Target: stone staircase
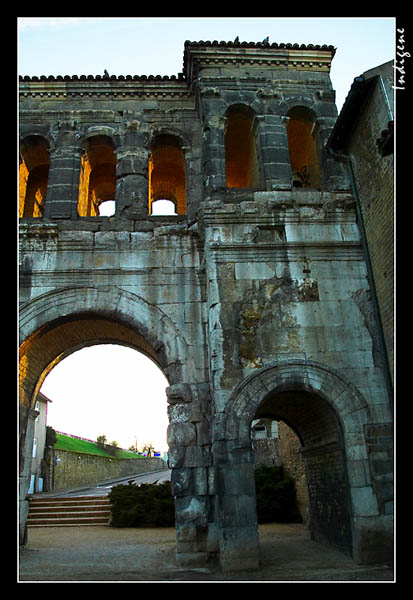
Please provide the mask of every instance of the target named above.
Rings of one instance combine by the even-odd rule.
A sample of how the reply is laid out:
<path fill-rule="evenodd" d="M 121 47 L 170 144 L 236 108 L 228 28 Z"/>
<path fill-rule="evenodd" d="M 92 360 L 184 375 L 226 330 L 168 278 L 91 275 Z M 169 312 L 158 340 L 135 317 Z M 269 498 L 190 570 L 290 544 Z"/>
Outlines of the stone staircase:
<path fill-rule="evenodd" d="M 110 516 L 110 502 L 107 496 L 80 496 L 78 497 L 40 498 L 31 498 L 27 522 L 28 527 L 86 526 L 101 525 L 108 525 Z"/>

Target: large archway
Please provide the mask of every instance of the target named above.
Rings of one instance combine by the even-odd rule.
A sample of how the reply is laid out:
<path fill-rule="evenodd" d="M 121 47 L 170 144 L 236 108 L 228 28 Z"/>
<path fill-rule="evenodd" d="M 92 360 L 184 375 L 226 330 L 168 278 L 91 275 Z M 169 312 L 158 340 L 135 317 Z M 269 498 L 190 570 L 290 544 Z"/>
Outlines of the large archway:
<path fill-rule="evenodd" d="M 231 485 L 220 485 L 217 500 L 217 512 L 220 523 L 220 540 L 221 562 L 228 569 L 242 557 L 246 565 L 257 566 L 259 562 L 259 541 L 256 514 L 254 476 L 254 455 L 251 443 L 250 426 L 254 418 L 275 417 L 286 422 L 300 437 L 306 468 L 310 502 L 310 529 L 313 539 L 329 543 L 357 558 L 357 506 L 352 499 L 360 492 L 360 484 L 355 475 L 354 463 L 361 453 L 353 451 L 363 443 L 363 427 L 369 420 L 369 410 L 363 398 L 356 388 L 331 368 L 313 361 L 297 361 L 272 364 L 256 371 L 235 388 L 225 409 L 224 442 L 216 443 L 215 452 L 218 485 L 225 478 Z"/>
<path fill-rule="evenodd" d="M 135 295 L 120 289 L 113 287 L 100 290 L 93 288 L 73 288 L 42 295 L 22 307 L 20 318 L 21 340 L 19 356 L 19 426 L 20 448 L 20 535 L 23 540 L 28 506 L 26 498 L 29 482 L 34 420 L 37 414 L 34 409 L 37 394 L 46 376 L 56 364 L 75 351 L 85 347 L 103 343 L 113 343 L 128 346 L 148 356 L 158 365 L 171 385 L 182 382 L 189 359 L 185 341 L 179 331 L 162 311 Z"/>

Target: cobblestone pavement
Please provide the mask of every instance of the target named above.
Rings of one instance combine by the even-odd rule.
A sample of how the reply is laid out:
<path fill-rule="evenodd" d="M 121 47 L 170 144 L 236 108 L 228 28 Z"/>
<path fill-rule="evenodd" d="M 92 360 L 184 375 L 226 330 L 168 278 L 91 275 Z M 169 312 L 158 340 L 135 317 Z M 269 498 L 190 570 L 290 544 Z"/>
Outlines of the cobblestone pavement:
<path fill-rule="evenodd" d="M 212 582 L 330 582 L 394 582 L 393 570 L 387 565 L 361 566 L 339 552 L 310 540 L 308 532 L 302 524 L 269 524 L 260 526 L 261 566 L 260 570 L 249 572 L 222 573 L 217 565 L 212 564 L 205 568 L 188 570 L 178 567 L 175 562 L 175 528 L 115 528 L 108 526 L 29 528 L 28 543 L 20 551 L 18 583 L 47 581 L 66 582 L 134 581 L 139 582 Z"/>

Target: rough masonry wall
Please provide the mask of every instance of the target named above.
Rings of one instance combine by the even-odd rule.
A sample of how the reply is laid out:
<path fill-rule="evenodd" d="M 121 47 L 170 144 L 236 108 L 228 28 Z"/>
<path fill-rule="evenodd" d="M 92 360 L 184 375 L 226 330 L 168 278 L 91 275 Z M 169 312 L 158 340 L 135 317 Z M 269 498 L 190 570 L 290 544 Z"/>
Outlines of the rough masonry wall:
<path fill-rule="evenodd" d="M 161 470 L 165 468 L 165 464 L 163 460 L 158 458 L 126 459 L 120 459 L 81 454 L 75 452 L 62 450 L 55 450 L 53 454 L 57 463 L 49 466 L 51 474 L 53 490 L 67 489 L 85 484 L 93 483 L 125 476 Z M 51 454 L 51 462 L 54 458 Z"/>

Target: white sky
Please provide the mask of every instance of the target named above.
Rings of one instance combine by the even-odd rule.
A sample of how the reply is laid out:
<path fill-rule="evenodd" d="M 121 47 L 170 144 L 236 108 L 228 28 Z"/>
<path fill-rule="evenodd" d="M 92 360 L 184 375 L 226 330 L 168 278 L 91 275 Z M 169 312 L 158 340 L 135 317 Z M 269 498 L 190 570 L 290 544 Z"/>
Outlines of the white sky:
<path fill-rule="evenodd" d="M 18 70 L 20 75 L 102 75 L 105 69 L 112 75 L 176 75 L 183 70 L 184 41 L 233 41 L 237 35 L 241 41 L 258 42 L 269 36 L 270 43 L 327 44 L 337 47 L 330 74 L 339 111 L 355 77 L 394 58 L 395 40 L 395 17 L 369 17 L 365 18 L 329 17 L 124 17 L 18 17 Z M 158 450 L 167 450 L 166 433 L 167 421 L 165 387 L 169 384 L 159 370 L 149 359 L 130 349 L 105 345 L 81 350 L 65 359 L 49 374 L 41 390 L 53 401 L 49 406 L 48 423 L 58 430 L 92 439 L 104 433 L 109 441 L 117 440 L 122 447 L 128 447 L 137 438 L 139 444 L 152 441 Z"/>
<path fill-rule="evenodd" d="M 105 434 L 109 443 L 115 439 L 120 446 L 126 448 L 135 443 L 135 436 L 139 449 L 144 443 L 153 442 L 156 451 L 167 451 L 166 432 L 168 421 L 165 388 L 169 385 L 161 371 L 150 359 L 130 348 L 107 344 L 84 348 L 72 354 L 58 364 L 45 379 L 40 391 L 53 401 L 48 404 L 47 423 L 59 431 L 95 440 L 98 435 Z"/>

